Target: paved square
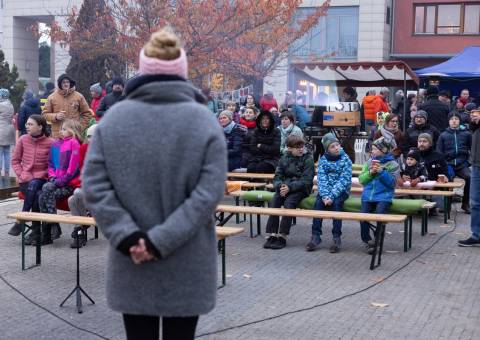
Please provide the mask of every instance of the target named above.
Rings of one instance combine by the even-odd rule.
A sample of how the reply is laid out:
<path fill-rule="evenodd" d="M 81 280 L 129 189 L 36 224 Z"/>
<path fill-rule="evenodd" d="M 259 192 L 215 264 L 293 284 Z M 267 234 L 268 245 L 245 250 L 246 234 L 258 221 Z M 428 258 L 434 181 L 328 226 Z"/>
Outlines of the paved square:
<path fill-rule="evenodd" d="M 420 237 L 420 219 L 414 219 L 413 247 L 409 253 L 403 253 L 403 225 L 388 225 L 382 266 L 373 271 L 369 270 L 370 257 L 364 252 L 360 239 L 358 222 L 345 222 L 343 229 L 343 248 L 339 254 L 330 254 L 328 250 L 331 240 L 331 221 L 325 222 L 323 242 L 320 250 L 310 253 L 303 251 L 309 239 L 311 220 L 298 219 L 285 249 L 276 251 L 262 249 L 263 237 L 249 239 L 247 223 L 240 224 L 246 228 L 243 234 L 227 240 L 227 286 L 218 291 L 217 306 L 213 312 L 200 318 L 197 334 L 202 339 L 413 339 L 478 339 L 480 332 L 480 248 L 471 249 L 457 247 L 456 240 L 469 236 L 469 215 L 453 212 L 450 226 L 442 226 L 442 216 L 429 218 L 429 235 Z M 69 248 L 72 226 L 63 226 L 63 236 L 53 244 L 42 248 L 42 266 L 21 272 L 20 239 L 6 234 L 12 223 L 4 217 L 7 213 L 21 210 L 21 204 L 17 201 L 0 202 L 0 276 L 25 295 L 27 299 L 0 279 L 0 339 L 124 339 L 122 317 L 107 307 L 104 292 L 106 240 L 102 238 L 88 242 L 87 246 L 81 249 L 81 285 L 96 302 L 93 306 L 86 304 L 83 314 L 76 314 L 74 297 L 62 309 L 60 303 L 75 286 L 75 251 Z M 27 247 L 27 262 L 32 265 L 34 259 L 34 247 Z M 384 307 L 375 307 L 371 303 L 388 304 Z M 261 218 L 264 226 L 267 218 Z"/>

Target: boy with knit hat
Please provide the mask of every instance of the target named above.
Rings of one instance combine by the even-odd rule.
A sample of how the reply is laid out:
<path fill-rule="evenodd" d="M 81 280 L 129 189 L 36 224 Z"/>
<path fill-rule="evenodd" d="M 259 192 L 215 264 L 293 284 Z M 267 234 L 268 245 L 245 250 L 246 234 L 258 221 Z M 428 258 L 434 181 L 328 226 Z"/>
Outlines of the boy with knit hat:
<path fill-rule="evenodd" d="M 406 157 L 404 167 L 401 172 L 401 176 L 397 181 L 399 185 L 403 185 L 406 181 L 410 183 L 411 187 L 415 187 L 418 183 L 426 181 L 427 177 L 427 173 L 425 167 L 420 162 L 420 154 L 417 148 L 412 148 L 408 153 Z"/>
<path fill-rule="evenodd" d="M 324 154 L 319 160 L 317 177 L 318 189 L 318 195 L 315 204 L 314 210 L 325 210 L 342 211 L 344 202 L 349 196 L 351 186 L 352 168 L 352 162 L 348 156 L 341 147 L 339 141 L 333 133 L 327 133 L 322 139 L 322 144 L 325 150 Z M 322 219 L 314 219 L 312 226 L 312 236 L 310 241 L 306 246 L 306 251 L 313 251 L 321 243 L 322 227 Z M 342 221 L 340 220 L 333 220 L 333 227 L 332 231 L 333 237 L 333 243 L 330 249 L 330 253 L 336 253 L 340 250 Z"/>
<path fill-rule="evenodd" d="M 393 199 L 396 182 L 400 175 L 400 168 L 398 164 L 391 153 L 392 147 L 391 143 L 383 137 L 381 137 L 373 142 L 371 153 L 371 157 L 363 167 L 361 174 L 359 176 L 359 182 L 364 188 L 361 199 L 361 213 L 376 213 L 381 214 L 386 213 L 389 209 Z M 370 235 L 369 223 L 365 221 L 360 222 L 361 230 L 361 238 L 365 245 L 369 254 L 373 253 L 374 249 L 374 243 Z"/>

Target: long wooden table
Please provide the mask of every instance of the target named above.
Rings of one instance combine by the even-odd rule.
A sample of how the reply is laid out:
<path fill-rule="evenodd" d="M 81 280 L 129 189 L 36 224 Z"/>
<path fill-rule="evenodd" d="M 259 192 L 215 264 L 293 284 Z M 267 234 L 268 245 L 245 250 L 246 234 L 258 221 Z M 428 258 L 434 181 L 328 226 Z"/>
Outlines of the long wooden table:
<path fill-rule="evenodd" d="M 259 179 L 269 181 L 273 181 L 275 174 L 257 173 L 244 173 L 228 172 L 227 175 L 228 178 L 248 179 Z"/>
<path fill-rule="evenodd" d="M 226 223 L 234 214 L 251 214 L 273 216 L 303 217 L 308 218 L 333 219 L 337 219 L 355 221 L 361 221 L 376 222 L 376 227 L 370 224 L 371 228 L 375 230 L 375 245 L 370 264 L 370 269 L 372 270 L 381 264 L 381 254 L 383 250 L 383 243 L 385 235 L 385 227 L 386 223 L 402 223 L 407 219 L 407 215 L 373 214 L 325 211 L 298 209 L 272 208 L 249 207 L 226 205 L 218 205 L 216 211 L 221 214 L 217 217 L 220 223 Z M 376 259 L 378 253 L 378 261 L 375 265 Z M 229 214 L 227 217 L 224 216 L 225 212 Z"/>

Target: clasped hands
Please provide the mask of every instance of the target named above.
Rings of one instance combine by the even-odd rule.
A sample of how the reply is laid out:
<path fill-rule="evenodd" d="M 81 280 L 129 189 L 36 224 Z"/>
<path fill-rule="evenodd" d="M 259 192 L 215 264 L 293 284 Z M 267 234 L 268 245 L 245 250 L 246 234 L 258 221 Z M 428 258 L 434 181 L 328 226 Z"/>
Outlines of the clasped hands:
<path fill-rule="evenodd" d="M 152 253 L 148 251 L 144 238 L 140 238 L 137 243 L 129 248 L 130 256 L 131 259 L 136 265 L 146 262 L 157 260 L 157 256 L 156 258 Z"/>
<path fill-rule="evenodd" d="M 289 189 L 288 185 L 284 184 L 283 183 L 280 187 L 280 188 L 279 192 L 281 197 L 285 197 L 289 192 L 290 189 Z"/>

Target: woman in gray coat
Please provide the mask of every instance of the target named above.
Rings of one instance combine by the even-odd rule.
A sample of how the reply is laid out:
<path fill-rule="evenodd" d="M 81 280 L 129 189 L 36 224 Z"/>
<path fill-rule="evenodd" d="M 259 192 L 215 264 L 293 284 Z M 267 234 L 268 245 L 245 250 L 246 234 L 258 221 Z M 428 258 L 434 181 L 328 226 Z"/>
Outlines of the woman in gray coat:
<path fill-rule="evenodd" d="M 9 177 L 10 164 L 11 160 L 10 148 L 15 142 L 15 129 L 13 125 L 14 108 L 10 100 L 10 94 L 8 89 L 2 88 L 0 90 L 0 169 L 3 169 L 5 177 Z"/>
<path fill-rule="evenodd" d="M 159 317 L 162 317 L 163 339 L 193 339 L 199 314 L 207 314 L 215 305 L 217 279 L 214 211 L 224 192 L 227 167 L 226 147 L 222 130 L 206 106 L 201 104 L 205 98 L 187 80 L 187 57 L 175 35 L 163 29 L 153 34 L 150 40 L 140 52 L 139 75 L 128 83 L 125 90 L 126 98 L 114 106 L 98 125 L 90 145 L 82 178 L 87 206 L 94 216 L 99 227 L 109 242 L 107 273 L 107 301 L 111 308 L 122 313 L 128 339 L 159 339 Z"/>

